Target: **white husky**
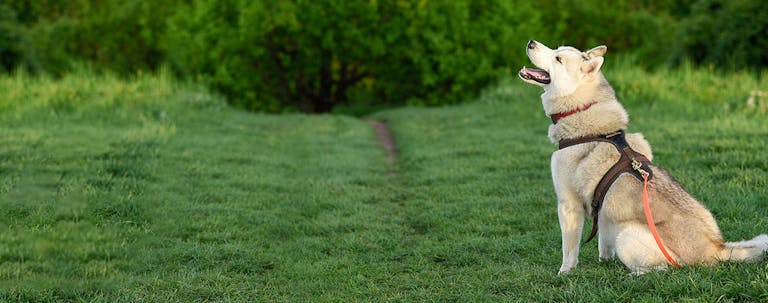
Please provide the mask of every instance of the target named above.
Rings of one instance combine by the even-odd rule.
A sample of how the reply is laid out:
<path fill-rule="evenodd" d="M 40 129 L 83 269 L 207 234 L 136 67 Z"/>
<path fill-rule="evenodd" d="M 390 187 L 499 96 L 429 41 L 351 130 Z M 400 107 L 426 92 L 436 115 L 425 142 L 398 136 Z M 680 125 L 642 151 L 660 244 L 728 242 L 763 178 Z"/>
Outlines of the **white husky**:
<path fill-rule="evenodd" d="M 663 245 L 658 245 L 651 232 L 645 216 L 641 198 L 643 183 L 630 173 L 621 173 L 607 190 L 597 217 L 599 256 L 602 260 L 617 256 L 634 274 L 641 274 L 649 270 L 666 268 L 670 262 L 712 264 L 722 260 L 757 260 L 768 250 L 768 235 L 760 235 L 749 241 L 725 243 L 711 213 L 676 182 L 662 168 L 648 164 L 653 173 L 648 189 L 651 213 Z M 607 47 L 599 46 L 584 52 L 572 47 L 560 47 L 554 50 L 534 40 L 527 43 L 527 55 L 537 68 L 523 68 L 519 73 L 520 78 L 529 83 L 543 87 L 542 102 L 545 113 L 555 121 L 549 128 L 549 139 L 554 143 L 558 143 L 616 133 L 627 128 L 629 120 L 627 112 L 617 100 L 614 92 L 601 71 Z M 596 186 L 622 155 L 619 148 L 598 140 L 567 146 L 553 153 L 551 163 L 552 175 L 558 202 L 558 214 L 562 235 L 562 265 L 559 272 L 565 274 L 577 266 L 580 242 L 585 216 L 593 214 L 592 200 L 596 192 Z M 652 160 L 650 144 L 638 133 L 626 135 L 626 142 L 636 154 Z M 661 247 L 666 247 L 670 256 L 669 260 L 662 254 Z"/>

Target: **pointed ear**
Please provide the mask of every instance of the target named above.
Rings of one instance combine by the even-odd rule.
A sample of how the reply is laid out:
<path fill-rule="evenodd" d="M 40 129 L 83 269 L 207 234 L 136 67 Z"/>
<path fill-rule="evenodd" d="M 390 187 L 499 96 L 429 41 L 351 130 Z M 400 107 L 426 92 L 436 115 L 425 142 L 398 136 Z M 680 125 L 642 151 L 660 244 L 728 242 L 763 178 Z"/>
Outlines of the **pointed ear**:
<path fill-rule="evenodd" d="M 589 58 L 599 57 L 604 55 L 607 51 L 607 47 L 605 45 L 602 45 L 595 47 L 587 51 L 586 53 Z"/>
<path fill-rule="evenodd" d="M 589 61 L 584 61 L 581 66 L 581 71 L 585 74 L 592 74 L 600 70 L 601 67 L 604 61 L 604 57 L 595 57 L 588 60 Z"/>

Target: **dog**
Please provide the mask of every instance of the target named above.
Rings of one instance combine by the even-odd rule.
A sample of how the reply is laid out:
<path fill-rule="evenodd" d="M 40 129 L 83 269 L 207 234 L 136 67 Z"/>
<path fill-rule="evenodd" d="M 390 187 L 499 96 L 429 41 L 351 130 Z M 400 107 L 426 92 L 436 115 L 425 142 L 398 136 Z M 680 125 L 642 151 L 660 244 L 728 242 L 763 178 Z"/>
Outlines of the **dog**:
<path fill-rule="evenodd" d="M 652 217 L 661 242 L 656 241 L 646 218 L 641 197 L 643 193 L 643 182 L 629 173 L 620 174 L 607 190 L 601 207 L 595 218 L 597 223 L 599 259 L 612 259 L 616 257 L 634 274 L 639 275 L 652 270 L 663 270 L 676 263 L 713 265 L 721 261 L 759 260 L 768 249 L 768 235 L 759 235 L 751 240 L 739 242 L 725 242 L 711 212 L 678 184 L 665 170 L 649 163 L 653 157 L 650 145 L 640 133 L 626 134 L 626 142 L 632 150 L 647 158 L 653 178 L 649 181 L 647 191 Z M 545 92 L 540 96 L 545 113 L 556 122 L 549 126 L 548 137 L 552 143 L 604 135 L 627 129 L 629 118 L 625 109 L 618 101 L 614 91 L 601 71 L 607 47 L 603 45 L 584 51 L 568 46 L 552 49 L 532 39 L 526 46 L 526 54 L 536 68 L 523 67 L 518 74 L 523 81 L 542 87 Z M 585 217 L 592 216 L 595 209 L 591 202 L 596 192 L 596 187 L 603 177 L 622 156 L 618 148 L 600 141 L 591 141 L 562 148 L 553 153 L 551 159 L 551 173 L 558 202 L 557 210 L 562 239 L 562 263 L 558 274 L 566 274 L 577 266 L 582 231 Z M 664 257 L 663 248 L 667 249 L 671 259 Z"/>

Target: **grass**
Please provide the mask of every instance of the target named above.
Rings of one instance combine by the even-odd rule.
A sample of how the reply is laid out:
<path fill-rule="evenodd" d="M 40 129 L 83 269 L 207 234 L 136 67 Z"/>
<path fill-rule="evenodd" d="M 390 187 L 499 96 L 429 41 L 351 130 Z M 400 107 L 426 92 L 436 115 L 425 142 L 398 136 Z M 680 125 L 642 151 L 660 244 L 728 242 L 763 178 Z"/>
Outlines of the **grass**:
<path fill-rule="evenodd" d="M 86 74 L 56 80 L 18 75 L 0 78 L 0 111 L 0 207 L 5 215 L 0 216 L 0 301 L 19 302 L 355 302 L 644 301 L 758 301 L 768 299 L 768 268 L 766 262 L 726 264 L 710 268 L 694 266 L 632 278 L 619 262 L 598 262 L 595 242 L 583 247 L 580 266 L 567 276 L 556 276 L 560 260 L 560 239 L 549 169 L 549 157 L 555 147 L 546 140 L 547 118 L 542 114 L 537 89 L 508 78 L 470 104 L 438 108 L 404 108 L 378 112 L 370 117 L 387 121 L 395 134 L 400 152 L 394 175 L 366 120 L 340 115 L 268 115 L 243 112 L 226 107 L 221 99 L 196 86 L 179 83 L 162 73 L 126 80 Z M 746 103 L 751 90 L 766 90 L 768 78 L 745 74 L 713 75 L 708 71 L 688 67 L 678 70 L 647 71 L 619 64 L 606 72 L 634 120 L 629 131 L 642 131 L 655 148 L 655 163 L 667 168 L 690 191 L 712 209 L 727 240 L 741 240 L 768 231 L 768 121 L 760 106 Z"/>

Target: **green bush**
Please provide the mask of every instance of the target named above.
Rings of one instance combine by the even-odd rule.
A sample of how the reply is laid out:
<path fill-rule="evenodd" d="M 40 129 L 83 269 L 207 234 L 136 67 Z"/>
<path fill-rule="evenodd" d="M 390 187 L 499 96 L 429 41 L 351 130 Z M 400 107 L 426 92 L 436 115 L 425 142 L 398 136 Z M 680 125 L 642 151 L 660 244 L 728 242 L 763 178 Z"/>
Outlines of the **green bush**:
<path fill-rule="evenodd" d="M 17 48 L 22 47 L 23 62 L 16 60 L 11 68 L 33 66 L 42 71 L 54 74 L 62 74 L 69 71 L 80 62 L 90 62 L 96 67 L 108 69 L 123 74 L 130 74 L 140 70 L 154 70 L 165 60 L 158 46 L 158 40 L 164 30 L 166 21 L 176 5 L 175 1 L 115 0 L 28 1 L 24 0 L 7 0 L 6 4 L 0 4 L 0 51 L 4 50 L 4 43 L 11 34 Z M 17 30 L 7 31 L 9 21 L 1 20 L 14 20 Z M 13 19 L 3 16 L 10 15 Z"/>
<path fill-rule="evenodd" d="M 768 9 L 768 1 L 738 0 L 725 1 L 717 0 L 700 0 L 693 6 L 689 17 L 684 20 L 678 35 L 678 44 L 673 59 L 678 62 L 684 59 L 690 59 L 699 64 L 711 64 L 730 69 L 752 68 L 768 66 Z"/>
<path fill-rule="evenodd" d="M 560 43 L 586 49 L 599 45 L 608 45 L 610 55 L 622 53 L 637 56 L 643 64 L 656 65 L 666 62 L 666 53 L 659 50 L 673 44 L 676 19 L 671 15 L 677 13 L 677 5 L 687 0 L 673 1 L 652 1 L 618 0 L 608 2 L 597 1 L 547 0 L 536 2 L 540 5 L 536 8 L 544 12 L 543 16 L 546 27 L 542 31 L 552 31 L 554 40 L 551 46 L 556 46 Z"/>
<path fill-rule="evenodd" d="M 307 112 L 328 112 L 336 105 L 349 103 L 426 104 L 446 104 L 459 102 L 477 93 L 505 70 L 510 58 L 519 57 L 521 46 L 539 25 L 537 15 L 527 2 L 493 1 L 354 1 L 339 0 L 319 1 L 300 0 L 294 1 L 241 1 L 220 0 L 216 1 L 197 1 L 177 13 L 170 21 L 164 45 L 172 66 L 186 75 L 200 75 L 211 85 L 228 96 L 232 103 L 252 109 L 267 111 L 301 110 Z"/>
<path fill-rule="evenodd" d="M 0 3 L 0 71 L 8 72 L 19 66 L 25 67 L 32 70 L 34 64 L 30 57 L 29 42 L 25 29 L 18 21 L 17 12 L 11 7 L 6 4 Z"/>
<path fill-rule="evenodd" d="M 113 0 L 109 1 L 91 1 L 83 7 L 83 12 L 88 18 L 76 18 L 75 28 L 66 37 L 70 41 L 68 47 L 70 52 L 77 55 L 77 59 L 83 59 L 94 62 L 97 66 L 104 67 L 122 74 L 127 74 L 140 70 L 154 70 L 163 62 L 163 56 L 158 46 L 158 39 L 164 29 L 164 25 L 167 17 L 172 11 L 174 1 Z M 56 31 L 52 31 L 50 35 L 55 35 Z"/>
<path fill-rule="evenodd" d="M 688 60 L 736 69 L 746 67 L 765 68 L 768 64 L 765 50 L 768 45 L 768 1 L 677 0 L 649 1 L 617 0 L 607 4 L 603 1 L 540 0 L 535 2 L 519 0 L 212 0 L 3 0 L 0 4 L 0 72 L 9 72 L 16 68 L 61 75 L 83 66 L 90 66 L 96 71 L 109 70 L 125 76 L 144 71 L 154 71 L 165 64 L 189 79 L 202 81 L 227 97 L 231 104 L 253 110 L 273 112 L 297 111 L 314 112 L 338 111 L 364 113 L 376 109 L 406 104 L 421 105 L 450 104 L 468 100 L 503 74 L 512 74 L 522 65 L 529 64 L 522 47 L 528 39 L 537 39 L 551 46 L 566 44 L 586 49 L 602 43 L 608 45 L 611 55 L 628 54 L 642 65 L 651 66 Z"/>

